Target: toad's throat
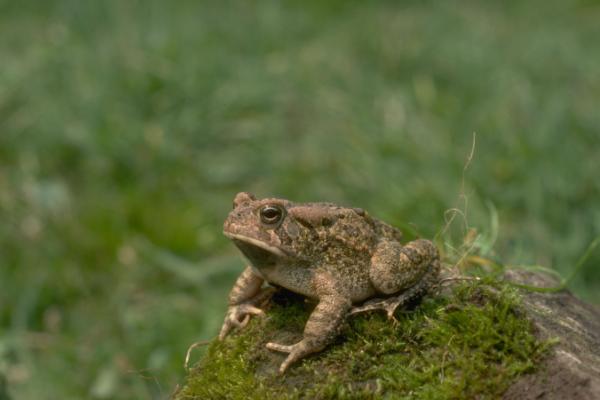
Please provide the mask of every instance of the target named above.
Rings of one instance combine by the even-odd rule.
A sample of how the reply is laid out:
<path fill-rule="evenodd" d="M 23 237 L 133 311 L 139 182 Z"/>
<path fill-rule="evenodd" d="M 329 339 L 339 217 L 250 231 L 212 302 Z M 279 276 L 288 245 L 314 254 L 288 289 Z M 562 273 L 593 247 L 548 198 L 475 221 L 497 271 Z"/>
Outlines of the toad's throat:
<path fill-rule="evenodd" d="M 254 267 L 258 268 L 276 265 L 281 259 L 288 256 L 280 249 L 255 239 L 243 235 L 228 233 L 225 234 L 228 236 Z"/>

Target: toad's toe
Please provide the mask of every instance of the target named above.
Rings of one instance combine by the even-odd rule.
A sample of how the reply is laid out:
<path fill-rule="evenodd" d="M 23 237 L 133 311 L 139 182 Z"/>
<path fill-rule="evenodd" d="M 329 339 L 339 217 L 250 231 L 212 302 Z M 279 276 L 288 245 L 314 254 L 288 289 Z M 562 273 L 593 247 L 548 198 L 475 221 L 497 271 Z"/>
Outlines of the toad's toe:
<path fill-rule="evenodd" d="M 266 344 L 266 347 L 270 350 L 286 353 L 291 353 L 293 349 L 294 345 L 283 345 L 275 343 L 270 342 Z"/>

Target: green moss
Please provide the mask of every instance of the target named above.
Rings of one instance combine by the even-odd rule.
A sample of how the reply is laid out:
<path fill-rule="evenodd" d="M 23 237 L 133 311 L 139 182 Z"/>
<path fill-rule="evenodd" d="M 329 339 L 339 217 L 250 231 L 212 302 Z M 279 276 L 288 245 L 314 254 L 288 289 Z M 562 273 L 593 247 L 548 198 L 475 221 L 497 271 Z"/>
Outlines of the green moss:
<path fill-rule="evenodd" d="M 260 380 L 256 380 L 246 360 L 247 353 L 253 339 L 248 335 L 240 335 L 236 339 L 223 343 L 216 341 L 211 345 L 202 366 L 196 368 L 179 398 L 219 398 L 244 399 L 249 391 L 255 396 L 260 396 L 268 393 Z"/>
<path fill-rule="evenodd" d="M 264 344 L 269 341 L 292 343 L 299 339 L 305 322 L 313 306 L 288 293 L 280 293 L 273 299 L 267 318 L 253 320 L 247 328 L 224 341 L 212 343 L 206 355 L 189 375 L 186 384 L 177 395 L 177 399 L 204 399 L 217 398 L 242 399 L 289 398 L 360 399 L 397 397 L 410 399 L 481 398 L 497 398 L 518 375 L 532 371 L 550 344 L 537 341 L 532 332 L 532 325 L 520 311 L 519 298 L 514 289 L 491 281 L 483 283 L 467 283 L 456 286 L 449 295 L 426 299 L 413 310 L 399 314 L 397 322 L 389 322 L 382 313 L 353 317 L 339 339 L 324 351 L 295 365 L 283 376 L 277 375 L 277 368 L 284 356 L 264 349 Z"/>

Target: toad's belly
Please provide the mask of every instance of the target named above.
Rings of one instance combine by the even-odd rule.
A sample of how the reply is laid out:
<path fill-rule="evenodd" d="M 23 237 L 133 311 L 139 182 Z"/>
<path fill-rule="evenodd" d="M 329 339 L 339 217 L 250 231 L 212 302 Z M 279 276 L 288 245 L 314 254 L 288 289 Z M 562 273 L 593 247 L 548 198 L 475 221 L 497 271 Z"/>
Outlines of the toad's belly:
<path fill-rule="evenodd" d="M 318 299 L 320 296 L 315 287 L 313 281 L 315 274 L 321 272 L 326 272 L 334 280 L 333 284 L 338 288 L 340 293 L 349 297 L 352 303 L 361 302 L 375 295 L 376 291 L 371 283 L 367 273 L 360 270 L 352 271 L 345 271 L 342 273 L 338 270 L 320 269 L 308 268 L 304 266 L 287 266 L 273 266 L 260 268 L 255 271 L 268 282 L 313 299 Z"/>
<path fill-rule="evenodd" d="M 310 298 L 317 299 L 318 295 L 315 290 L 313 283 L 314 270 L 313 269 L 300 266 L 280 266 L 276 265 L 273 266 L 258 268 L 256 272 L 268 282 L 275 285 L 280 286 L 293 292 L 306 296 Z"/>

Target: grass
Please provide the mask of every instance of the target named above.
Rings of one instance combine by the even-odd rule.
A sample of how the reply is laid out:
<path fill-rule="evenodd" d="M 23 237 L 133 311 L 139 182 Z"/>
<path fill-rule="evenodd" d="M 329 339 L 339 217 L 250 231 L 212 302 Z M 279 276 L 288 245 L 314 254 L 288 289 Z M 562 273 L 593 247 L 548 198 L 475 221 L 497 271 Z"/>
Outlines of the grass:
<path fill-rule="evenodd" d="M 211 344 L 207 354 L 188 376 L 186 384 L 174 397 L 179 400 L 204 399 L 268 399 L 272 398 L 359 399 L 399 398 L 412 399 L 498 398 L 513 380 L 521 374 L 534 371 L 551 343 L 536 340 L 530 323 L 519 309 L 520 300 L 515 290 L 506 285 L 488 280 L 484 283 L 463 283 L 456 287 L 451 295 L 428 300 L 412 312 L 403 315 L 393 324 L 382 314 L 354 317 L 337 343 L 318 355 L 310 357 L 294 366 L 282 377 L 276 373 L 282 357 L 273 356 L 264 346 L 270 340 L 292 342 L 300 335 L 311 308 L 300 299 L 276 299 L 266 318 L 254 320 L 249 327 L 222 342 L 216 341 Z"/>
<path fill-rule="evenodd" d="M 477 147 L 465 179 L 469 224 L 490 232 L 488 203 L 498 209 L 498 240 L 488 257 L 509 264 L 537 264 L 568 274 L 580 254 L 600 232 L 600 117 L 596 110 L 600 91 L 599 4 L 592 0 L 477 2 L 355 2 L 164 2 L 55 0 L 41 3 L 0 1 L 0 330 L 0 398 L 4 395 L 3 380 L 14 398 L 164 398 L 182 378 L 184 353 L 191 342 L 215 336 L 224 314 L 226 293 L 242 267 L 236 252 L 219 232 L 236 191 L 246 190 L 303 201 L 323 200 L 363 207 L 372 214 L 411 232 L 432 238 L 444 224 L 444 211 L 458 204 L 465 160 L 471 148 L 472 133 L 477 131 Z M 569 287 L 588 301 L 599 302 L 600 256 L 596 251 Z M 459 237 L 469 230 L 456 224 Z"/>

